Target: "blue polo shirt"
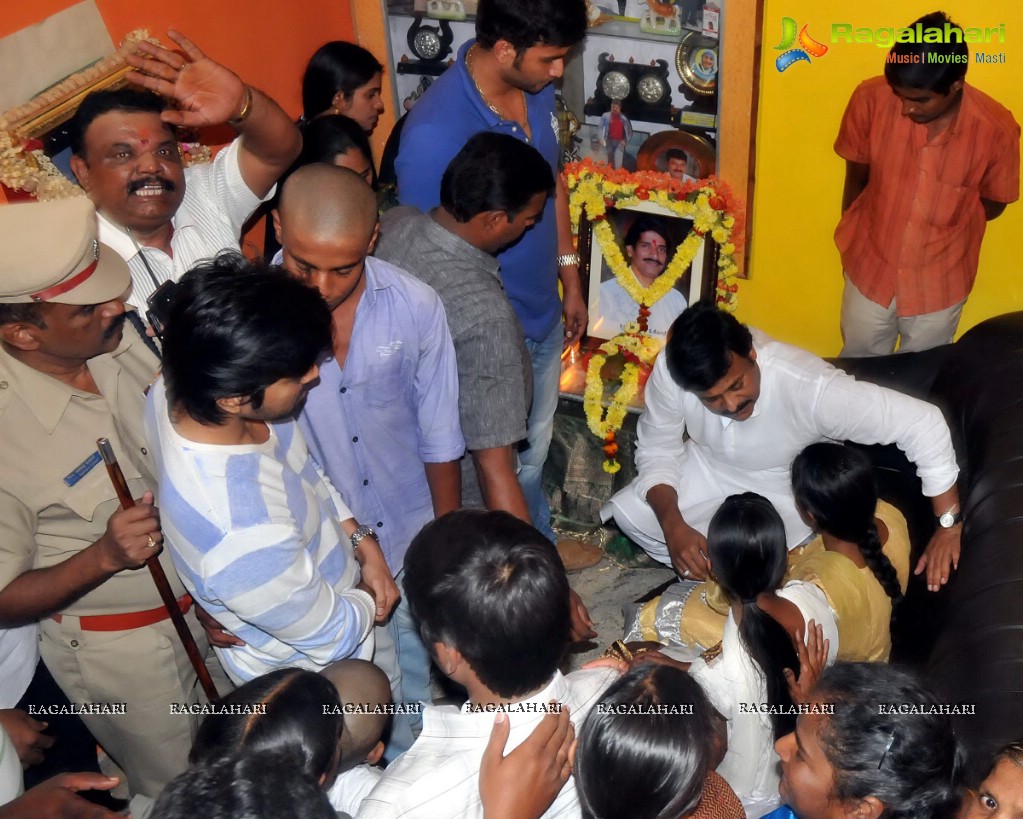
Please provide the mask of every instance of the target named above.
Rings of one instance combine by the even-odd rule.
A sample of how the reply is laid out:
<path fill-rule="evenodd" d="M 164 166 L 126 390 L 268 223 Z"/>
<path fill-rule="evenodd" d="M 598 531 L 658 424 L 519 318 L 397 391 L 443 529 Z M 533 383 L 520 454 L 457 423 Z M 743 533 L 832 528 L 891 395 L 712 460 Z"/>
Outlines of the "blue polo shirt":
<path fill-rule="evenodd" d="M 466 66 L 465 55 L 476 40 L 471 40 L 460 49 L 456 63 L 437 79 L 411 110 L 405 124 L 395 165 L 400 204 L 414 206 L 425 212 L 439 205 L 441 177 L 450 162 L 473 134 L 486 131 L 508 134 L 535 147 L 549 163 L 554 173 L 558 173 L 559 146 L 554 87 L 550 84 L 536 94 L 525 94 L 532 142 L 518 123 L 500 118 L 484 103 Z M 500 254 L 501 274 L 505 290 L 527 337 L 536 342 L 547 338 L 561 318 L 561 304 L 558 291 L 557 234 L 554 198 L 549 197 L 541 220 L 515 244 Z"/>

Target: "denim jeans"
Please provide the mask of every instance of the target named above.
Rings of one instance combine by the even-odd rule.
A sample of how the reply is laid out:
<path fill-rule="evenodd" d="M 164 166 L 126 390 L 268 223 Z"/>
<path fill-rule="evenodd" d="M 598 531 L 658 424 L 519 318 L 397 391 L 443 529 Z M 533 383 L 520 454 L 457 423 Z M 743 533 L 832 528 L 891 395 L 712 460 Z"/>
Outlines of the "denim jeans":
<path fill-rule="evenodd" d="M 533 398 L 528 419 L 528 435 L 525 448 L 519 454 L 520 469 L 518 477 L 533 524 L 538 530 L 553 541 L 556 539 L 551 524 L 549 503 L 543 489 L 543 470 L 552 438 L 554 417 L 558 403 L 564 333 L 562 324 L 559 320 L 546 338 L 538 342 L 528 338 L 525 342 L 531 359 L 533 374 Z"/>
<path fill-rule="evenodd" d="M 420 702 L 430 704 L 432 700 L 430 681 L 431 658 L 420 637 L 417 622 L 412 616 L 402 588 L 403 571 L 394 579 L 402 591 L 402 596 L 386 626 L 377 626 L 377 654 L 373 660 L 391 675 L 393 701 L 411 704 Z M 422 728 L 422 716 L 415 714 L 395 714 L 392 718 L 391 729 L 383 757 L 388 763 L 409 749 Z M 398 680 L 394 679 L 391 670 L 396 668 L 400 675 Z M 382 640 L 380 634 L 382 630 L 386 632 L 386 637 Z"/>

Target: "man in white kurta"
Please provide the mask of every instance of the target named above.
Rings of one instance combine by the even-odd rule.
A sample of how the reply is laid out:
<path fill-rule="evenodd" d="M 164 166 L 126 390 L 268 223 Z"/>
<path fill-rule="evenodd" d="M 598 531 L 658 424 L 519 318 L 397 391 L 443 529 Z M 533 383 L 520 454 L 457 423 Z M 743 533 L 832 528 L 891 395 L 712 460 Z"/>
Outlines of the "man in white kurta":
<path fill-rule="evenodd" d="M 605 521 L 613 516 L 623 532 L 656 560 L 679 569 L 683 576 L 700 577 L 698 568 L 671 556 L 662 525 L 647 499 L 654 487 L 669 486 L 677 492 L 678 510 L 686 524 L 705 538 L 710 518 L 726 496 L 751 490 L 769 498 L 784 521 L 789 549 L 808 538 L 810 531 L 797 512 L 791 487 L 790 468 L 793 459 L 808 444 L 824 440 L 848 440 L 866 444 L 896 443 L 916 465 L 924 495 L 935 499 L 935 509 L 944 502 L 959 506 L 954 487 L 958 471 L 948 426 L 936 406 L 873 384 L 862 383 L 813 355 L 753 330 L 751 352 L 743 363 L 759 378 L 759 394 L 737 407 L 708 407 L 708 390 L 700 393 L 682 388 L 668 371 L 668 347 L 658 358 L 646 387 L 644 412 L 638 423 L 637 479 L 615 495 L 601 511 Z M 700 303 L 685 313 L 721 312 Z M 733 352 L 731 359 L 744 360 L 740 354 Z"/>

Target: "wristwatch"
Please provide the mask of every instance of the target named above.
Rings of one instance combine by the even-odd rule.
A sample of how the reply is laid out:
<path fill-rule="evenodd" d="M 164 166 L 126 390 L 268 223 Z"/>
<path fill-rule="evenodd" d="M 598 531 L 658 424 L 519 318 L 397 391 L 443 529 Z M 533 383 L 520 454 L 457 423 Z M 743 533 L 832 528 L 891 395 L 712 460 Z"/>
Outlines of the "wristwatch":
<path fill-rule="evenodd" d="M 948 529 L 958 524 L 962 523 L 964 519 L 961 511 L 956 511 L 954 507 L 941 515 L 936 517 L 937 523 L 941 528 Z"/>
<path fill-rule="evenodd" d="M 376 539 L 377 535 L 374 529 L 367 525 L 363 524 L 358 526 L 356 530 L 352 534 L 350 538 L 350 542 L 353 549 L 357 548 L 359 544 L 365 537 L 369 536 Z"/>
<path fill-rule="evenodd" d="M 578 253 L 571 253 L 567 254 L 558 255 L 556 260 L 559 268 L 571 266 L 578 266 L 580 261 Z"/>

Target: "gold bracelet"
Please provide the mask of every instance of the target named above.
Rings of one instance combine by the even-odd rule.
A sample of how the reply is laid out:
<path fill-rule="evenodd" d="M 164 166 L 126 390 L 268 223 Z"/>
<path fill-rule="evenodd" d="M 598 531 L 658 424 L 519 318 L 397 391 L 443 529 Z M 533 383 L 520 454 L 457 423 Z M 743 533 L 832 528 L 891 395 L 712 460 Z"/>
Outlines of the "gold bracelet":
<path fill-rule="evenodd" d="M 227 124 L 233 127 L 243 124 L 251 112 L 253 101 L 253 92 L 250 86 L 245 86 L 246 97 L 243 105 L 238 115 L 233 118 L 228 120 Z"/>

